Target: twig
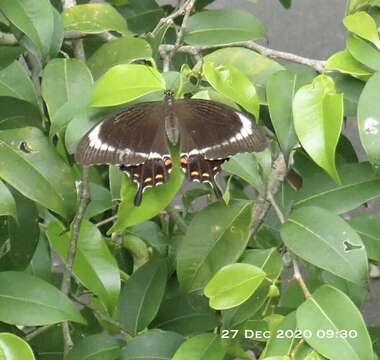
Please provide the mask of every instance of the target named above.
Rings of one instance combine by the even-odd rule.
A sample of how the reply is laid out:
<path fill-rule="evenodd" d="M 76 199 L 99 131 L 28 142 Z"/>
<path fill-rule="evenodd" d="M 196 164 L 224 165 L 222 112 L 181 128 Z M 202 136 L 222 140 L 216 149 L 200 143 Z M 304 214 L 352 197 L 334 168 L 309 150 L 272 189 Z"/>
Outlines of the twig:
<path fill-rule="evenodd" d="M 174 44 L 175 48 L 176 49 L 181 46 L 186 28 L 188 19 L 193 8 L 196 0 L 188 0 L 184 5 L 184 15 L 182 23 L 180 28 L 177 33 L 177 37 L 175 45 Z"/>
<path fill-rule="evenodd" d="M 169 205 L 167 208 L 167 212 L 171 218 L 177 226 L 180 231 L 184 234 L 187 232 L 188 227 L 186 223 L 183 219 L 182 217 L 177 210 L 173 205 Z"/>
<path fill-rule="evenodd" d="M 117 219 L 118 215 L 114 215 L 101 221 L 97 223 L 96 222 L 96 227 L 100 227 L 111 222 L 112 222 Z"/>
<path fill-rule="evenodd" d="M 229 47 L 241 47 L 250 49 L 255 51 L 266 57 L 285 60 L 291 62 L 297 63 L 309 66 L 313 68 L 319 72 L 323 72 L 326 64 L 326 61 L 307 58 L 294 54 L 286 52 L 273 49 L 260 45 L 253 41 L 245 41 L 243 42 L 239 42 L 226 45 L 218 45 L 196 46 L 184 45 L 177 48 L 176 51 L 190 54 L 196 56 L 194 55 L 198 54 L 203 51 L 213 49 Z M 170 52 L 176 46 L 171 44 L 161 44 L 160 47 L 160 52 Z"/>
<path fill-rule="evenodd" d="M 80 228 L 85 211 L 90 201 L 89 180 L 89 167 L 82 167 L 82 176 L 78 191 L 79 199 L 77 212 L 72 223 L 71 234 L 68 253 L 66 258 L 62 281 L 61 290 L 65 295 L 69 294 L 71 286 L 71 282 L 72 270 L 77 250 L 79 237 Z M 65 346 L 64 353 L 67 353 L 73 345 L 70 333 L 69 324 L 67 321 L 62 324 Z"/>
<path fill-rule="evenodd" d="M 37 328 L 31 332 L 26 335 L 25 336 L 25 340 L 28 341 L 32 340 L 34 338 L 43 333 L 52 327 L 56 325 L 57 324 L 47 324 L 49 325 L 42 326 Z"/>
<path fill-rule="evenodd" d="M 273 196 L 277 192 L 280 185 L 284 180 L 287 172 L 287 168 L 284 156 L 281 152 L 273 163 L 266 190 L 265 198 L 261 196 L 257 200 L 254 207 L 252 214 L 250 228 L 250 233 L 252 237 L 257 231 L 274 200 Z M 281 219 L 285 222 L 283 215 Z"/>
<path fill-rule="evenodd" d="M 155 27 L 150 34 L 153 37 L 157 36 L 161 29 L 167 25 L 171 24 L 176 18 L 184 14 L 186 11 L 190 2 L 195 2 L 195 0 L 187 0 L 186 2 L 175 11 L 166 17 L 160 19 L 159 23 Z"/>
<path fill-rule="evenodd" d="M 272 193 L 268 193 L 267 196 L 268 200 L 273 208 L 279 220 L 280 224 L 284 224 L 286 220 L 284 215 L 282 211 L 276 201 Z"/>
<path fill-rule="evenodd" d="M 293 267 L 294 274 L 293 275 L 293 279 L 297 281 L 303 293 L 305 298 L 309 298 L 311 295 L 308 289 L 304 280 L 298 264 L 295 258 L 292 259 Z"/>

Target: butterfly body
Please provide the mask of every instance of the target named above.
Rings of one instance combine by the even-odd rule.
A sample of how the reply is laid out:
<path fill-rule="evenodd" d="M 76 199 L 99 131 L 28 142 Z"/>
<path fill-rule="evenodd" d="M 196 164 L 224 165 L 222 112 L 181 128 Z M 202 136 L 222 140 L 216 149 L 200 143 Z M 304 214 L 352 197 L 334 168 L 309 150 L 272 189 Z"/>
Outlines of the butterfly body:
<path fill-rule="evenodd" d="M 164 101 L 147 102 L 127 107 L 98 124 L 85 135 L 78 146 L 75 156 L 76 161 L 84 165 L 101 164 L 110 164 L 119 165 L 138 185 L 138 189 L 135 199 L 135 205 L 139 205 L 142 199 L 143 193 L 146 188 L 165 183 L 168 179 L 173 166 L 169 149 L 169 145 L 180 145 L 180 164 L 188 180 L 208 183 L 214 185 L 214 177 L 220 171 L 220 167 L 224 160 L 237 153 L 244 152 L 261 151 L 265 148 L 267 143 L 265 137 L 255 123 L 244 114 L 228 106 L 210 100 L 192 99 L 174 100 L 173 92 L 167 91 Z"/>

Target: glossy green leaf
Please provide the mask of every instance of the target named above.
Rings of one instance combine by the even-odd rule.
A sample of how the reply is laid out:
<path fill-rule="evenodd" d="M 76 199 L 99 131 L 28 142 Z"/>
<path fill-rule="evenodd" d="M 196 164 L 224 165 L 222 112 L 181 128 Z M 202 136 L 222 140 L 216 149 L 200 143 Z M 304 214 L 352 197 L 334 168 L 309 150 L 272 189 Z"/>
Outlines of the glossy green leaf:
<path fill-rule="evenodd" d="M 329 70 L 336 70 L 342 73 L 349 74 L 353 76 L 368 76 L 373 73 L 370 69 L 362 64 L 354 58 L 348 50 L 344 50 L 338 52 L 334 54 L 327 60 L 326 69 Z"/>
<path fill-rule="evenodd" d="M 64 10 L 62 15 L 65 29 L 77 31 L 85 33 L 94 34 L 109 31 L 115 31 L 124 34 L 129 34 L 126 21 L 118 11 L 110 5 L 106 3 L 93 3 L 89 4 L 77 5 Z"/>
<path fill-rule="evenodd" d="M 325 75 L 320 75 L 315 79 L 311 85 L 307 85 L 298 90 L 293 101 L 293 108 L 294 124 L 297 135 L 303 147 L 313 160 L 321 167 L 338 183 L 340 182 L 339 176 L 336 169 L 335 162 L 335 153 L 342 127 L 343 121 L 343 95 L 336 93 L 335 85 L 332 79 Z"/>
<path fill-rule="evenodd" d="M 375 71 L 380 71 L 380 51 L 376 48 L 364 40 L 361 39 L 352 35 L 347 38 L 346 45 L 347 43 L 347 48 L 353 57 L 358 61 L 371 69 Z"/>
<path fill-rule="evenodd" d="M 76 192 L 74 184 L 74 178 L 72 170 L 62 159 L 55 150 L 41 131 L 35 128 L 23 128 L 0 131 L 0 177 L 9 183 L 24 195 L 29 198 L 58 213 L 63 216 L 68 216 L 72 215 L 75 209 L 76 201 Z"/>
<path fill-rule="evenodd" d="M 241 178 L 247 182 L 251 185 L 258 191 L 263 194 L 265 190 L 265 185 L 262 178 L 262 170 L 260 165 L 256 157 L 256 154 L 250 153 L 243 153 L 232 156 L 227 162 L 223 163 L 222 168 L 225 171 L 229 173 L 237 176 Z"/>
<path fill-rule="evenodd" d="M 84 338 L 75 343 L 75 344 L 71 351 L 65 356 L 65 360 L 117 360 L 119 357 L 121 349 L 120 348 L 120 342 L 116 339 L 105 333 L 100 333 L 102 334 L 91 335 Z"/>
<path fill-rule="evenodd" d="M 351 164 L 344 164 L 338 167 L 340 173 L 342 178 L 342 183 L 338 185 L 322 171 L 315 171 L 311 170 L 303 174 L 303 187 L 297 192 L 293 206 L 297 207 L 304 206 L 315 206 L 324 208 L 338 214 L 342 214 L 355 209 L 368 201 L 376 198 L 380 196 L 380 178 L 375 173 L 368 163 L 355 163 Z"/>
<path fill-rule="evenodd" d="M 132 339 L 122 350 L 121 360 L 137 360 L 150 359 L 171 360 L 178 348 L 184 340 L 182 336 L 173 332 L 165 331 L 149 331 Z"/>
<path fill-rule="evenodd" d="M 138 208 L 134 205 L 133 200 L 137 191 L 136 184 L 130 179 L 125 176 L 121 192 L 122 201 L 118 210 L 118 217 L 116 223 L 109 231 L 109 233 L 117 231 L 121 231 L 128 227 L 138 224 L 150 219 L 158 214 L 169 205 L 181 187 L 184 178 L 182 170 L 175 166 L 174 167 L 168 181 L 164 184 L 154 188 L 149 188 L 144 192 L 144 196 L 141 204 Z"/>
<path fill-rule="evenodd" d="M 167 277 L 167 266 L 165 260 L 151 260 L 139 268 L 128 280 L 122 290 L 120 295 L 118 308 L 120 320 L 124 327 L 129 333 L 134 335 L 148 326 L 157 313 L 165 292 Z"/>
<path fill-rule="evenodd" d="M 22 48 L 18 46 L 0 46 L 0 70 L 8 66 L 13 62 L 18 59 L 22 52 Z"/>
<path fill-rule="evenodd" d="M 35 360 L 35 358 L 32 350 L 28 343 L 19 337 L 11 333 L 0 333 L 0 359 L 9 360 Z"/>
<path fill-rule="evenodd" d="M 15 61 L 7 67 L 0 71 L 0 96 L 5 96 L 17 98 L 29 102 L 37 107 L 38 107 L 38 101 L 36 93 L 33 84 L 31 80 L 27 74 L 25 69 L 19 62 Z"/>
<path fill-rule="evenodd" d="M 139 34 L 148 32 L 152 31 L 159 21 L 164 15 L 164 11 L 158 4 L 155 0 L 129 0 L 127 4 L 122 9 L 123 14 L 127 21 L 129 29 L 134 32 Z"/>
<path fill-rule="evenodd" d="M 9 190 L 7 186 L 0 180 L 0 216 L 11 216 L 15 219 L 17 219 L 17 215 L 16 206 L 15 200 L 12 194 Z"/>
<path fill-rule="evenodd" d="M 296 312 L 291 312 L 285 317 L 271 334 L 271 336 L 263 352 L 264 358 L 269 357 L 281 356 L 290 355 L 296 340 L 294 337 L 281 337 L 277 335 L 281 333 L 285 334 L 286 331 L 296 331 Z"/>
<path fill-rule="evenodd" d="M 52 282 L 53 275 L 51 271 L 52 267 L 52 259 L 50 246 L 45 234 L 41 234 L 36 248 L 30 261 L 28 266 L 25 271 L 48 282 Z"/>
<path fill-rule="evenodd" d="M 344 95 L 344 110 L 345 116 L 356 117 L 358 101 L 363 88 L 365 84 L 361 81 L 350 76 L 341 74 L 342 75 L 336 75 L 334 79 L 338 92 L 345 94 Z"/>
<path fill-rule="evenodd" d="M 11 23 L 19 30 L 27 36 L 38 50 L 43 57 L 49 56 L 51 50 L 52 42 L 56 41 L 54 28 L 55 26 L 55 11 L 49 0 L 2 0 L 0 4 L 0 9 Z"/>
<path fill-rule="evenodd" d="M 297 89 L 297 76 L 288 71 L 279 71 L 273 74 L 272 74 L 268 81 L 266 95 L 271 119 L 281 148 L 287 160 L 290 153 L 298 142 L 298 139 L 294 129 L 292 106 L 294 96 Z"/>
<path fill-rule="evenodd" d="M 0 272 L 0 321 L 11 324 L 33 326 L 51 324 L 67 320 L 75 322 L 83 323 L 84 319 L 71 301 L 56 288 L 45 281 L 22 272 L 5 271 L 7 272 Z"/>
<path fill-rule="evenodd" d="M 364 39 L 369 41 L 375 45 L 376 47 L 380 49 L 380 42 L 379 35 L 376 23 L 374 19 L 366 12 L 362 11 L 347 16 L 343 19 L 343 23 L 348 30 Z"/>
<path fill-rule="evenodd" d="M 152 50 L 148 42 L 141 38 L 127 37 L 122 37 L 106 43 L 96 50 L 88 60 L 87 63 L 95 79 L 97 79 L 113 66 L 123 64 L 127 64 L 139 60 L 148 60 L 152 58 Z"/>
<path fill-rule="evenodd" d="M 204 57 L 204 62 L 212 62 L 216 64 L 229 64 L 235 66 L 251 80 L 257 91 L 261 103 L 266 103 L 266 88 L 269 77 L 274 73 L 280 70 L 285 70 L 282 66 L 273 60 L 263 56 L 249 49 L 237 47 L 226 47 L 228 48 L 219 49 L 209 54 Z"/>
<path fill-rule="evenodd" d="M 258 19 L 253 15 L 245 11 L 237 9 L 221 9 L 217 10 L 210 10 L 198 13 L 190 17 L 187 24 L 185 32 L 185 43 L 192 45 L 221 45 L 250 40 L 264 37 L 264 28 Z"/>
<path fill-rule="evenodd" d="M 147 94 L 165 89 L 165 83 L 161 74 L 154 68 L 142 65 L 128 64 L 123 65 L 118 65 L 113 67 L 104 74 L 97 82 L 92 98 L 91 106 L 111 106 L 120 104 L 131 101 Z"/>
<path fill-rule="evenodd" d="M 232 65 L 216 65 L 210 62 L 206 62 L 203 66 L 204 75 L 206 79 L 217 91 L 226 96 L 243 107 L 246 110 L 258 118 L 259 112 L 259 100 L 256 93 L 256 89 L 246 75 Z"/>
<path fill-rule="evenodd" d="M 307 330 L 312 333 L 311 337 L 306 339 L 306 342 L 324 356 L 332 360 L 350 359 L 355 360 L 372 360 L 374 355 L 370 338 L 365 324 L 359 311 L 347 295 L 336 289 L 330 286 L 324 285 L 316 290 L 297 310 L 297 326 L 302 332 Z M 331 331 L 332 337 L 322 336 L 317 335 L 320 330 Z M 347 333 L 351 334 L 356 331 L 355 335 L 348 336 Z"/>
<path fill-rule="evenodd" d="M 116 305 L 120 290 L 120 279 L 119 270 L 115 259 L 108 248 L 100 232 L 95 225 L 87 221 L 83 221 L 80 230 L 77 254 L 73 266 L 73 272 L 84 286 L 95 293 L 106 306 L 111 313 Z M 64 226 L 57 221 L 53 221 L 48 225 L 47 234 L 49 239 L 53 247 L 62 258 L 66 260 L 70 239 L 70 232 L 65 230 Z"/>
<path fill-rule="evenodd" d="M 35 106 L 28 102 L 23 100 L 12 97 L 4 96 L 0 96 L 0 130 L 24 127 L 29 126 L 38 127 L 40 128 L 42 124 L 41 115 L 39 111 Z"/>
<path fill-rule="evenodd" d="M 239 305 L 246 301 L 255 291 L 263 281 L 266 275 L 260 268 L 249 264 L 239 263 L 223 266 L 208 282 L 204 289 L 204 293 L 210 300 L 210 307 L 219 310 L 228 309 Z"/>
<path fill-rule="evenodd" d="M 38 209 L 35 202 L 23 196 L 18 192 L 13 189 L 12 192 L 16 201 L 17 213 L 17 218 L 8 218 L 8 232 L 10 243 L 10 251 L 8 255 L 11 265 L 11 270 L 25 270 L 32 258 L 37 246 L 40 237 L 39 218 Z"/>
<path fill-rule="evenodd" d="M 205 360 L 223 360 L 225 356 L 225 351 L 222 346 L 220 339 L 218 335 L 207 333 L 209 334 L 200 334 L 191 338 L 190 338 L 183 343 L 182 344 L 174 355 L 172 360 L 186 360 L 190 359 Z"/>
<path fill-rule="evenodd" d="M 90 100 L 90 96 L 93 85 L 92 75 L 86 65 L 75 59 L 54 59 L 48 63 L 43 72 L 42 89 L 42 95 L 46 104 L 54 130 L 51 130 L 53 133 L 65 125 L 80 111 L 86 108 Z"/>
<path fill-rule="evenodd" d="M 248 249 L 243 255 L 241 262 L 253 265 L 262 269 L 268 278 L 275 280 L 278 279 L 282 271 L 283 267 L 283 263 L 282 258 L 276 248 L 272 248 L 268 249 Z"/>
<path fill-rule="evenodd" d="M 370 162 L 377 167 L 380 165 L 380 131 L 379 127 L 380 121 L 380 104 L 376 95 L 377 95 L 380 90 L 380 74 L 377 73 L 371 77 L 366 84 L 359 99 L 358 110 L 358 125 L 361 142 L 366 152 Z"/>
<path fill-rule="evenodd" d="M 110 191 L 106 188 L 102 186 L 98 185 L 94 183 L 90 183 L 90 187 L 91 201 L 86 210 L 84 216 L 86 218 L 91 218 L 104 212 L 116 206 L 116 203 L 113 202 Z"/>
<path fill-rule="evenodd" d="M 378 214 L 364 214 L 359 216 L 358 216 L 349 221 L 350 224 L 353 228 L 360 236 L 366 248 L 367 253 L 369 258 L 376 261 L 380 262 L 380 218 Z"/>
<path fill-rule="evenodd" d="M 235 262 L 240 256 L 246 247 L 248 240 L 251 209 L 251 201 L 231 201 L 227 208 L 221 201 L 210 205 L 196 214 L 190 224 L 187 232 L 180 244 L 177 253 L 177 273 L 179 281 L 184 289 L 190 292 L 201 289 L 219 269 L 228 264 Z"/>
<path fill-rule="evenodd" d="M 316 207 L 301 207 L 291 213 L 287 221 L 281 228 L 281 237 L 287 247 L 298 256 L 312 264 L 347 280 L 360 285 L 366 285 L 368 281 L 367 257 L 364 245 L 359 236 L 348 224 L 338 216 L 326 210 Z"/>
<path fill-rule="evenodd" d="M 181 334 L 185 336 L 198 334 L 202 332 L 211 331 L 217 326 L 219 318 L 217 312 L 212 310 L 208 305 L 208 302 L 206 298 L 197 294 L 185 294 L 181 291 L 178 295 L 169 297 L 168 299 L 164 300 L 160 307 L 159 311 L 152 323 L 150 327 L 173 331 Z"/>

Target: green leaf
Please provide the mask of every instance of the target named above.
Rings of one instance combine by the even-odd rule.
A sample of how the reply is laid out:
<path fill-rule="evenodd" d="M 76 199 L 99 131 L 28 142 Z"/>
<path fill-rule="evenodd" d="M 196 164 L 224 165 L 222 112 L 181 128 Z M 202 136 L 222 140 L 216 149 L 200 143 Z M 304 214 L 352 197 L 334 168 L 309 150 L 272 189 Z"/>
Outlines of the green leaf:
<path fill-rule="evenodd" d="M 49 0 L 2 0 L 0 4 L 0 9 L 11 23 L 19 30 L 27 36 L 32 42 L 35 47 L 44 58 L 48 57 L 50 54 L 52 43 L 58 39 L 54 38 L 56 34 L 54 30 L 55 25 L 62 28 L 62 24 L 55 23 L 55 10 Z"/>
<path fill-rule="evenodd" d="M 172 360 L 186 360 L 190 359 L 205 360 L 223 360 L 225 356 L 225 351 L 222 346 L 219 335 L 204 333 L 206 334 L 200 334 L 191 338 L 187 340 L 182 344 L 174 355 Z"/>
<path fill-rule="evenodd" d="M 110 191 L 106 188 L 102 186 L 98 185 L 94 183 L 90 183 L 90 187 L 91 201 L 87 208 L 83 217 L 89 219 L 106 211 L 112 208 L 117 204 L 113 203 Z"/>
<path fill-rule="evenodd" d="M 263 194 L 265 191 L 265 186 L 262 177 L 262 170 L 259 162 L 254 153 L 240 153 L 242 154 L 237 154 L 230 158 L 227 162 L 223 163 L 222 168 L 225 171 L 229 173 L 237 176 L 241 178 L 247 182 L 255 188 L 259 193 Z"/>
<path fill-rule="evenodd" d="M 9 130 L 0 131 L 0 177 L 13 186 L 25 196 L 58 213 L 63 216 L 68 217 L 74 213 L 76 202 L 76 194 L 72 169 L 64 162 L 40 130 L 35 128 L 22 128 Z"/>
<path fill-rule="evenodd" d="M 204 289 L 204 293 L 210 300 L 210 307 L 219 310 L 223 310 L 235 307 L 246 301 L 256 290 L 265 278 L 266 274 L 259 268 L 250 264 L 236 263 L 222 267 L 208 282 Z"/>
<path fill-rule="evenodd" d="M 0 333 L 0 358 L 6 360 L 35 360 L 33 352 L 28 343 L 19 337 L 11 333 Z"/>
<path fill-rule="evenodd" d="M 245 11 L 237 9 L 221 9 L 219 10 L 210 10 L 197 13 L 189 18 L 186 28 L 184 40 L 187 44 L 194 45 L 222 45 L 264 37 L 264 28 L 258 19 L 253 15 Z"/>
<path fill-rule="evenodd" d="M 97 79 L 113 66 L 123 64 L 127 64 L 137 60 L 150 60 L 152 57 L 152 50 L 148 42 L 141 38 L 127 37 L 123 37 L 107 42 L 94 52 L 92 56 L 88 59 L 87 63 L 95 79 Z"/>
<path fill-rule="evenodd" d="M 343 19 L 343 23 L 348 30 L 364 39 L 369 41 L 375 45 L 376 47 L 380 49 L 380 42 L 379 35 L 376 23 L 374 19 L 366 12 L 362 11 L 347 16 Z"/>
<path fill-rule="evenodd" d="M 343 121 L 343 95 L 336 93 L 334 82 L 331 78 L 325 75 L 321 75 L 314 79 L 313 83 L 305 86 L 298 90 L 293 101 L 293 108 L 294 124 L 297 135 L 303 147 L 313 160 L 322 168 L 338 183 L 340 182 L 339 176 L 336 169 L 335 162 L 335 153 L 342 127 Z"/>
<path fill-rule="evenodd" d="M 203 66 L 204 75 L 206 79 L 217 91 L 226 96 L 243 107 L 246 110 L 258 118 L 259 112 L 259 100 L 256 93 L 256 89 L 246 75 L 245 75 L 232 65 L 216 65 L 210 62 L 206 62 Z"/>
<path fill-rule="evenodd" d="M 0 96 L 5 96 L 17 98 L 29 102 L 37 107 L 38 107 L 38 101 L 36 93 L 32 82 L 27 74 L 25 69 L 19 62 L 15 61 L 10 65 L 6 68 L 0 71 Z"/>
<path fill-rule="evenodd" d="M 298 256 L 312 264 L 347 280 L 360 285 L 366 285 L 368 281 L 368 269 L 367 258 L 364 246 L 358 234 L 343 220 L 338 216 L 326 210 L 316 207 L 302 207 L 292 212 L 287 221 L 281 228 L 281 236 L 286 246 Z"/>
<path fill-rule="evenodd" d="M 10 243 L 10 247 L 9 258 L 12 270 L 24 270 L 30 262 L 37 246 L 40 236 L 39 219 L 39 215 L 36 203 L 26 198 L 13 189 L 12 192 L 16 201 L 17 213 L 17 219 L 13 218 L 8 218 L 8 231 Z"/>
<path fill-rule="evenodd" d="M 266 88 L 269 77 L 274 73 L 280 70 L 285 70 L 282 66 L 276 62 L 253 51 L 245 48 L 236 47 L 229 47 L 227 48 L 219 49 L 209 54 L 204 57 L 204 62 L 211 62 L 217 64 L 229 64 L 234 66 L 247 76 L 253 83 L 257 91 L 261 103 L 266 104 Z"/>
<path fill-rule="evenodd" d="M 83 33 L 94 34 L 110 31 L 115 31 L 125 35 L 129 33 L 126 21 L 118 11 L 110 5 L 106 3 L 94 3 L 88 4 L 77 5 L 64 10 L 62 15 L 65 29 L 70 30 L 78 31 Z"/>
<path fill-rule="evenodd" d="M 361 81 L 350 76 L 341 74 L 342 75 L 335 76 L 334 80 L 337 88 L 338 92 L 342 92 L 344 95 L 344 108 L 345 116 L 356 117 L 357 108 L 359 97 L 365 84 Z"/>
<path fill-rule="evenodd" d="M 184 238 L 179 245 L 177 253 L 177 273 L 179 281 L 183 288 L 189 292 L 201 289 L 219 269 L 228 264 L 235 262 L 240 256 L 246 247 L 248 241 L 250 217 L 251 213 L 251 201 L 235 201 L 231 201 L 227 208 L 222 202 L 214 203 L 203 209 L 196 214 L 190 224 L 187 232 Z"/>
<path fill-rule="evenodd" d="M 264 360 L 267 357 L 272 357 L 284 355 L 290 355 L 296 339 L 292 336 L 288 337 L 280 337 L 276 335 L 280 333 L 284 334 L 288 331 L 296 331 L 296 312 L 291 312 L 286 316 L 271 334 L 270 338 L 263 353 L 264 355 Z"/>
<path fill-rule="evenodd" d="M 92 98 L 91 106 L 111 106 L 120 104 L 131 101 L 147 94 L 165 89 L 165 83 L 161 74 L 154 68 L 142 65 L 130 64 L 126 64 L 124 65 L 118 65 L 113 67 L 109 70 L 98 80 Z"/>
<path fill-rule="evenodd" d="M 350 224 L 353 228 L 360 236 L 362 240 L 365 245 L 368 256 L 372 260 L 380 262 L 380 218 L 378 214 L 364 214 L 359 216 L 358 216 L 349 221 Z"/>
<path fill-rule="evenodd" d="M 150 331 L 132 339 L 122 350 L 121 360 L 137 360 L 150 359 L 171 360 L 175 352 L 184 340 L 182 336 L 173 332 L 163 331 Z"/>
<path fill-rule="evenodd" d="M 18 59 L 22 52 L 22 48 L 18 46 L 0 46 L 0 70 L 8 66 L 13 62 Z"/>
<path fill-rule="evenodd" d="M 133 32 L 141 34 L 142 33 L 146 33 L 152 31 L 162 17 L 165 15 L 163 9 L 159 6 L 155 0 L 129 0 L 127 5 L 123 9 L 122 11 L 127 21 L 129 27 Z"/>
<path fill-rule="evenodd" d="M 337 214 L 342 214 L 355 209 L 367 202 L 380 196 L 380 178 L 375 173 L 368 163 L 355 163 L 351 164 L 344 164 L 338 167 L 340 173 L 342 178 L 342 183 L 338 185 L 322 171 L 315 171 L 309 170 L 303 174 L 303 186 L 297 193 L 293 205 L 294 207 L 307 206 L 315 206 L 324 208 Z"/>
<path fill-rule="evenodd" d="M 8 129 L 24 127 L 29 126 L 38 127 L 40 128 L 42 124 L 41 115 L 39 111 L 35 106 L 30 103 L 23 100 L 12 97 L 4 96 L 0 96 L 0 130 L 4 130 Z"/>
<path fill-rule="evenodd" d="M 326 69 L 329 70 L 336 70 L 342 73 L 350 74 L 350 75 L 358 77 L 368 76 L 374 73 L 368 68 L 355 59 L 348 50 L 344 50 L 338 52 L 334 54 L 327 60 Z"/>
<path fill-rule="evenodd" d="M 102 334 L 91 335 L 84 338 L 75 343 L 75 344 L 71 351 L 65 356 L 65 360 L 118 360 L 120 353 L 120 344 L 118 340 L 105 333 L 100 333 Z"/>
<path fill-rule="evenodd" d="M 170 174 L 169 180 L 166 183 L 154 188 L 149 188 L 144 192 L 144 196 L 140 206 L 136 207 L 133 202 L 137 190 L 136 185 L 132 180 L 125 176 L 121 192 L 122 201 L 119 206 L 117 220 L 113 227 L 109 231 L 109 233 L 118 231 L 122 231 L 126 228 L 143 222 L 157 215 L 168 206 L 179 190 L 181 188 L 183 180 L 183 172 L 178 166 L 174 166 Z"/>
<path fill-rule="evenodd" d="M 367 154 L 369 160 L 374 166 L 378 167 L 380 164 L 380 131 L 379 127 L 380 119 L 380 104 L 376 95 L 380 90 L 380 74 L 377 73 L 371 77 L 366 84 L 359 99 L 358 110 L 358 125 L 361 142 Z"/>
<path fill-rule="evenodd" d="M 267 85 L 266 95 L 271 119 L 281 148 L 287 160 L 292 150 L 298 142 L 298 139 L 294 129 L 292 106 L 294 96 L 297 89 L 297 76 L 288 71 L 278 71 L 270 76 Z"/>
<path fill-rule="evenodd" d="M 93 86 L 93 81 L 92 76 L 87 66 L 78 60 L 74 59 L 54 59 L 48 63 L 43 72 L 42 89 L 42 95 L 46 104 L 52 124 L 51 132 L 54 133 L 69 122 L 77 113 L 86 108 L 90 100 L 91 91 Z"/>
<path fill-rule="evenodd" d="M 0 216 L 12 216 L 16 221 L 17 217 L 17 213 L 15 200 L 12 194 L 9 190 L 7 186 L 0 180 Z"/>
<path fill-rule="evenodd" d="M 302 331 L 310 331 L 313 335 L 305 339 L 308 344 L 324 356 L 332 360 L 350 359 L 355 360 L 371 360 L 374 358 L 371 341 L 365 324 L 359 311 L 348 297 L 340 291 L 330 286 L 323 285 L 314 292 L 297 310 L 297 327 Z M 322 331 L 328 331 L 333 336 L 317 336 Z M 356 336 L 344 336 L 346 332 L 356 332 Z"/>
<path fill-rule="evenodd" d="M 241 262 L 251 264 L 262 269 L 268 278 L 273 280 L 277 280 L 281 274 L 283 267 L 283 263 L 281 255 L 278 252 L 276 248 L 271 248 L 269 249 L 248 249 L 243 255 Z"/>
<path fill-rule="evenodd" d="M 185 294 L 181 291 L 177 296 L 168 297 L 161 305 L 157 315 L 151 324 L 151 327 L 166 330 L 170 330 L 181 334 L 185 336 L 198 334 L 202 332 L 211 331 L 218 325 L 219 315 L 209 307 L 207 299 L 196 294 Z"/>
<path fill-rule="evenodd" d="M 165 292 L 167 277 L 167 269 L 166 260 L 151 260 L 139 268 L 128 280 L 122 290 L 120 295 L 118 308 L 120 320 L 124 327 L 130 334 L 134 335 L 148 326 L 157 313 Z"/>
<path fill-rule="evenodd" d="M 380 54 L 379 50 L 364 40 L 361 39 L 352 35 L 347 38 L 346 44 L 349 51 L 354 58 L 358 61 L 371 69 L 375 71 L 380 71 Z"/>
<path fill-rule="evenodd" d="M 75 322 L 84 323 L 84 319 L 71 301 L 66 296 L 53 286 L 42 280 L 22 272 L 5 271 L 7 272 L 0 272 L 0 320 L 6 323 L 18 325 L 33 326 L 51 324 L 67 320 Z"/>
<path fill-rule="evenodd" d="M 80 230 L 77 254 L 73 266 L 73 272 L 84 286 L 95 293 L 106 306 L 111 313 L 116 305 L 120 290 L 120 279 L 119 270 L 115 259 L 108 248 L 100 232 L 95 225 L 87 221 L 83 221 Z M 57 221 L 53 221 L 48 225 L 47 232 L 48 237 L 54 248 L 63 259 L 66 259 L 69 247 L 70 239 L 70 232 L 65 230 L 64 226 Z"/>

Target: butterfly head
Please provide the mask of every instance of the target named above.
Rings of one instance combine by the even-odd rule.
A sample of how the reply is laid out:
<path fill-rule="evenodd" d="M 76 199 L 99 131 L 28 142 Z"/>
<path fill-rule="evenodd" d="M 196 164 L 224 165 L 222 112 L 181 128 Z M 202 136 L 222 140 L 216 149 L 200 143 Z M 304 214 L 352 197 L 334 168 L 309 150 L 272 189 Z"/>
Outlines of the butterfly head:
<path fill-rule="evenodd" d="M 174 101 L 175 95 L 174 91 L 169 89 L 164 91 L 165 97 L 165 102 L 168 103 L 170 102 L 171 103 Z"/>

